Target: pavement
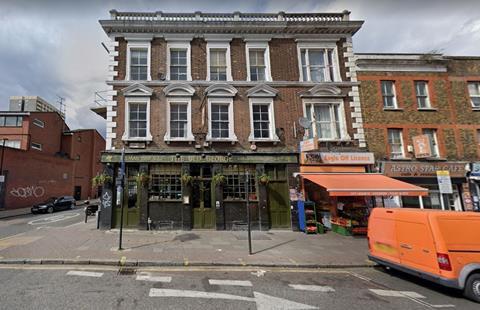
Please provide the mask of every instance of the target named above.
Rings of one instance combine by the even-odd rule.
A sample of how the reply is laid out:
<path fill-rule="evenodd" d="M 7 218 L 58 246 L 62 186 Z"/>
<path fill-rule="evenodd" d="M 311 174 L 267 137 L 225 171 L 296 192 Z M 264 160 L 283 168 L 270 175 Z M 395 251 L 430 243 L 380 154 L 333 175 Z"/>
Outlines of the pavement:
<path fill-rule="evenodd" d="M 256 309 L 260 310 L 289 309 L 330 309 L 334 310 L 353 309 L 410 309 L 415 310 L 440 308 L 469 310 L 478 309 L 478 305 L 463 298 L 459 292 L 439 287 L 418 279 L 407 278 L 403 275 L 375 268 L 309 269 L 287 269 L 239 267 L 206 268 L 198 267 L 161 267 L 137 268 L 121 272 L 113 266 L 64 266 L 0 265 L 0 277 L 2 284 L 0 309 L 177 309 Z"/>
<path fill-rule="evenodd" d="M 319 235 L 307 235 L 299 232 L 285 231 L 253 231 L 252 236 L 252 255 L 248 250 L 247 231 L 207 231 L 203 230 L 183 231 L 151 231 L 123 230 L 123 250 L 119 251 L 119 230 L 103 231 L 96 229 L 95 217 L 90 217 L 88 223 L 84 223 L 84 214 L 82 208 L 45 215 L 30 215 L 0 220 L 0 264 L 59 264 L 151 266 L 209 266 L 308 267 L 312 268 L 327 267 L 360 267 L 373 265 L 367 258 L 367 239 L 342 236 L 331 232 Z"/>

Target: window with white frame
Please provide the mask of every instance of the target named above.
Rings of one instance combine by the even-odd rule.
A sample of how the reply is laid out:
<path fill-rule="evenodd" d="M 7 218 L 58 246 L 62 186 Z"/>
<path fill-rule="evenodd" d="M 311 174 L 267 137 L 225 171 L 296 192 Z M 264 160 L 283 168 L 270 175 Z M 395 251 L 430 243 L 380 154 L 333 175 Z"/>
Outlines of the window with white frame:
<path fill-rule="evenodd" d="M 403 139 L 403 134 L 402 129 L 388 129 L 388 138 L 390 157 L 392 159 L 404 158 L 405 156 L 404 152 Z"/>
<path fill-rule="evenodd" d="M 273 99 L 269 98 L 250 98 L 250 109 L 251 129 L 251 133 L 249 139 L 251 141 L 275 141 L 279 140 L 279 139 L 275 132 L 275 125 L 273 105 Z"/>
<path fill-rule="evenodd" d="M 468 83 L 468 87 L 471 103 L 472 107 L 475 108 L 480 108 L 480 82 L 470 82 Z"/>
<path fill-rule="evenodd" d="M 213 49 L 209 49 L 209 80 L 216 81 L 227 81 L 227 50 L 225 49 L 211 48 Z"/>
<path fill-rule="evenodd" d="M 301 71 L 301 76 L 303 81 L 324 82 L 329 82 L 336 81 L 337 79 L 335 64 L 335 54 L 333 48 L 300 48 L 300 57 L 302 70 Z"/>
<path fill-rule="evenodd" d="M 419 109 L 426 109 L 431 108 L 428 89 L 428 83 L 425 81 L 415 81 L 415 88 L 417 103 Z"/>
<path fill-rule="evenodd" d="M 37 150 L 42 151 L 42 144 L 33 142 L 31 144 L 31 148 Z"/>
<path fill-rule="evenodd" d="M 328 103 L 307 103 L 305 106 L 306 117 L 312 122 L 312 128 L 309 132 L 309 137 L 312 138 L 314 130 L 316 129 L 316 137 L 321 140 L 339 140 L 343 138 L 344 134 L 342 133 L 343 115 L 340 104 Z"/>
<path fill-rule="evenodd" d="M 209 110 L 209 133 L 207 138 L 210 140 L 224 140 L 233 141 L 237 139 L 234 133 L 233 106 L 233 100 L 230 98 L 210 98 L 208 102 Z"/>
<path fill-rule="evenodd" d="M 150 42 L 129 42 L 127 45 L 127 80 L 150 80 Z"/>
<path fill-rule="evenodd" d="M 437 133 L 436 129 L 423 129 L 423 134 L 428 136 L 429 138 L 430 147 L 431 151 L 431 157 L 438 157 L 440 156 L 439 151 L 437 135 Z"/>
<path fill-rule="evenodd" d="M 194 139 L 191 129 L 191 98 L 167 98 L 167 131 L 165 137 L 165 141 L 193 141 Z"/>
<path fill-rule="evenodd" d="M 129 128 L 129 138 L 147 138 L 147 102 L 129 102 L 129 118 L 128 122 Z"/>
<path fill-rule="evenodd" d="M 269 52 L 268 43 L 247 43 L 246 47 L 247 53 L 247 77 L 249 81 L 271 81 L 270 64 L 270 59 Z"/>
<path fill-rule="evenodd" d="M 389 109 L 396 109 L 397 107 L 397 103 L 395 93 L 395 85 L 393 81 L 381 81 L 381 88 L 384 108 Z"/>
<path fill-rule="evenodd" d="M 182 43 L 169 43 L 167 48 L 168 50 L 168 68 L 167 79 L 172 80 L 191 80 L 191 70 L 190 63 L 191 65 L 190 56 L 190 42 L 184 42 Z"/>
<path fill-rule="evenodd" d="M 33 121 L 33 124 L 38 127 L 43 128 L 44 128 L 45 124 L 44 122 L 40 120 L 35 118 Z"/>
<path fill-rule="evenodd" d="M 0 146 L 3 146 L 11 148 L 20 149 L 21 147 L 21 141 L 19 140 L 5 140 L 1 139 L 0 142 Z"/>

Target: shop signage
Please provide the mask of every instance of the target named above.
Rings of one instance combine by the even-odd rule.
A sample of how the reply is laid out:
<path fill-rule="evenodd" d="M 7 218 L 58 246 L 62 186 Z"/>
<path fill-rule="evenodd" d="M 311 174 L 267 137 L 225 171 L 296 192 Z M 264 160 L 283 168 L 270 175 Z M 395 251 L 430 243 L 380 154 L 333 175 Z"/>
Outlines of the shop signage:
<path fill-rule="evenodd" d="M 479 179 L 480 177 L 480 162 L 474 162 L 476 163 L 472 163 L 472 167 L 470 175 L 470 177 L 472 177 L 476 179 Z"/>
<path fill-rule="evenodd" d="M 339 164 L 362 165 L 374 164 L 374 154 L 367 152 L 353 152 L 349 153 L 345 152 L 311 152 L 307 153 L 301 153 L 300 159 L 300 163 L 304 165 L 318 165 L 327 164 L 333 165 Z"/>
<path fill-rule="evenodd" d="M 452 184 L 449 172 L 448 170 L 438 170 L 440 171 L 436 171 L 439 188 L 440 193 L 445 194 L 452 194 L 453 192 Z"/>
<path fill-rule="evenodd" d="M 220 154 L 143 154 L 125 154 L 125 162 L 130 163 L 292 163 L 294 164 L 298 162 L 296 155 L 284 155 L 280 154 L 276 155 L 247 154 L 243 155 L 239 154 L 232 154 L 231 156 Z M 106 153 L 102 155 L 102 162 L 106 163 L 113 162 L 120 162 L 120 154 L 110 154 Z"/>
<path fill-rule="evenodd" d="M 300 142 L 300 152 L 303 152 L 310 151 L 318 149 L 318 139 L 316 138 L 312 138 L 310 139 L 304 140 Z"/>
<path fill-rule="evenodd" d="M 431 157 L 431 153 L 430 140 L 428 135 L 418 135 L 420 136 L 415 136 L 412 138 L 414 149 L 415 157 L 418 158 L 426 158 Z"/>
<path fill-rule="evenodd" d="M 395 177 L 436 177 L 436 172 L 442 170 L 449 172 L 450 177 L 459 178 L 466 178 L 465 162 L 427 162 L 423 163 L 417 162 L 418 163 L 404 162 L 383 162 L 382 167 L 382 171 L 386 176 Z"/>

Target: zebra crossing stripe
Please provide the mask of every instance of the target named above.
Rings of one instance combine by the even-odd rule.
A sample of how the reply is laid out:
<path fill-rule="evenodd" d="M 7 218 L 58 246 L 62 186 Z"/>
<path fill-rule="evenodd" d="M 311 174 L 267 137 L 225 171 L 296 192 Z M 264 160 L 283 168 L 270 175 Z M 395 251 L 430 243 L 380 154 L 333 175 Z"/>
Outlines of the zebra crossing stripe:
<path fill-rule="evenodd" d="M 103 275 L 103 273 L 97 272 L 79 271 L 76 271 L 75 270 L 67 272 L 67 275 L 74 276 L 78 276 L 95 277 L 102 277 Z"/>
<path fill-rule="evenodd" d="M 252 283 L 250 281 L 232 280 L 223 280 L 209 279 L 209 284 L 212 285 L 218 285 L 233 286 L 252 287 Z"/>
<path fill-rule="evenodd" d="M 389 297 L 406 297 L 423 299 L 427 297 L 422 295 L 415 292 L 409 291 L 401 291 L 389 290 L 369 289 L 372 292 L 380 296 Z"/>
<path fill-rule="evenodd" d="M 290 287 L 296 290 L 312 291 L 319 292 L 336 292 L 334 291 L 336 290 L 329 286 L 308 285 L 297 284 L 289 284 Z"/>

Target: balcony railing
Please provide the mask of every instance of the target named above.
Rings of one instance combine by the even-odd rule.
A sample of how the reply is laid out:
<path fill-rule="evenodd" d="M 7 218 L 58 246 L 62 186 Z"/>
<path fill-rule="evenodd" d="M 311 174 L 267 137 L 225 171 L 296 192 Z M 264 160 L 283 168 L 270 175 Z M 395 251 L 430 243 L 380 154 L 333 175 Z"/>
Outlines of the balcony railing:
<path fill-rule="evenodd" d="M 156 12 L 119 12 L 115 10 L 110 11 L 112 20 L 135 21 L 155 21 L 178 22 L 230 22 L 234 21 L 245 22 L 276 22 L 280 21 L 308 23 L 309 22 L 335 22 L 348 21 L 350 12 L 346 11 L 339 13 L 296 13 L 288 14 L 284 12 L 274 13 L 242 13 L 238 12 L 230 13 L 204 13 L 200 12 L 190 13 L 164 13 L 160 11 Z"/>

